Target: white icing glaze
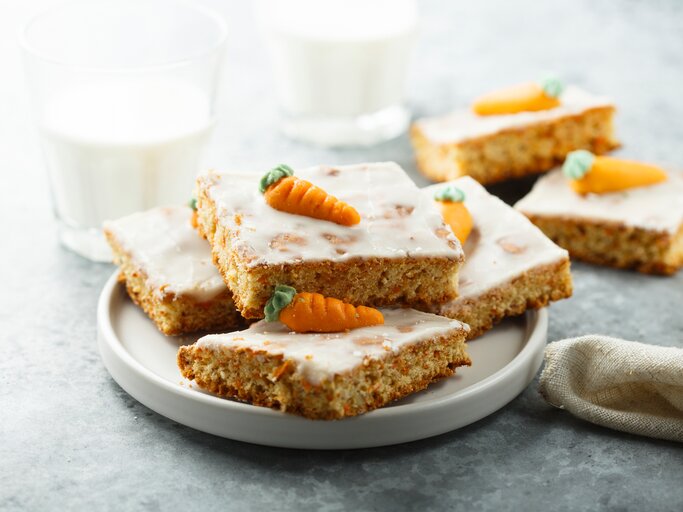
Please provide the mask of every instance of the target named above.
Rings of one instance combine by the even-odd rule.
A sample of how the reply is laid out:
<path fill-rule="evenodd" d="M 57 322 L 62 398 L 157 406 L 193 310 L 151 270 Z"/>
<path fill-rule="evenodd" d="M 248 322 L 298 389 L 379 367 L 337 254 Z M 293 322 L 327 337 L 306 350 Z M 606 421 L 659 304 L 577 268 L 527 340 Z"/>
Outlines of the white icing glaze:
<path fill-rule="evenodd" d="M 473 219 L 473 230 L 465 245 L 465 262 L 459 272 L 459 297 L 443 307 L 449 309 L 465 300 L 470 299 L 509 282 L 535 267 L 554 263 L 569 259 L 567 251 L 559 247 L 548 238 L 522 214 L 516 211 L 498 198 L 488 193 L 483 186 L 470 177 L 462 177 L 446 184 L 434 185 L 423 189 L 426 196 L 433 198 L 435 192 L 451 183 L 463 190 L 466 196 L 465 204 Z"/>
<path fill-rule="evenodd" d="M 595 96 L 574 86 L 568 86 L 560 97 L 561 103 L 558 107 L 549 110 L 502 115 L 478 116 L 470 108 L 459 110 L 444 116 L 420 119 L 416 123 L 426 138 L 438 143 L 456 143 L 497 133 L 507 130 L 542 122 L 546 122 L 569 116 L 581 114 L 591 109 L 602 107 L 613 107 L 613 103 L 606 97 Z"/>
<path fill-rule="evenodd" d="M 114 221 L 105 222 L 104 228 L 112 233 L 121 246 L 146 275 L 148 284 L 159 297 L 171 292 L 177 295 L 189 295 L 200 301 L 209 300 L 224 291 L 226 287 L 218 271 L 212 263 L 210 247 L 191 226 L 190 221 L 192 210 L 187 207 L 161 207 L 142 212 L 135 213 Z"/>
<path fill-rule="evenodd" d="M 628 226 L 672 234 L 676 233 L 683 223 L 683 174 L 679 172 L 669 171 L 667 181 L 655 185 L 630 189 L 621 192 L 605 194 L 588 194 L 584 196 L 575 193 L 560 169 L 556 169 L 539 179 L 529 194 L 520 200 L 514 207 L 521 212 L 538 216 L 567 218 L 614 222 Z"/>
<path fill-rule="evenodd" d="M 279 211 L 269 206 L 257 186 L 263 173 L 212 172 L 199 178 L 199 187 L 207 187 L 209 196 L 216 203 L 219 220 L 230 229 L 234 248 L 250 266 L 293 262 L 330 260 L 338 262 L 357 257 L 385 257 L 392 258 L 432 256 L 461 260 L 463 255 L 459 242 L 445 227 L 440 214 L 431 201 L 424 197 L 403 170 L 393 162 L 330 167 L 322 166 L 294 170 L 296 176 L 307 180 L 354 207 L 361 216 L 361 221 L 357 226 L 345 227 L 334 223 Z"/>
<path fill-rule="evenodd" d="M 335 375 L 347 372 L 364 363 L 365 359 L 381 359 L 391 353 L 398 353 L 403 347 L 457 330 L 470 330 L 466 324 L 439 316 L 410 309 L 382 309 L 385 321 L 384 325 L 361 328 L 339 333 L 309 334 L 291 333 L 282 323 L 261 321 L 251 325 L 248 329 L 238 332 L 205 336 L 197 341 L 197 346 L 211 348 L 229 347 L 250 349 L 254 351 L 263 351 L 275 355 L 282 354 L 285 360 L 291 360 L 296 363 L 297 370 L 311 383 L 318 383 Z"/>

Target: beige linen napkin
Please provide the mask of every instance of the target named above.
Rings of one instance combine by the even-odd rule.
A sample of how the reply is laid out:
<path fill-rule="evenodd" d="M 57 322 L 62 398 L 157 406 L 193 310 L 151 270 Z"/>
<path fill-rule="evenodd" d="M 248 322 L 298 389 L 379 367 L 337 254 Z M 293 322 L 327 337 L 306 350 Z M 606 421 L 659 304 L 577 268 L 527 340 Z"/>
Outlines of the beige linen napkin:
<path fill-rule="evenodd" d="M 683 349 L 649 345 L 596 335 L 582 337 L 555 342 L 548 345 L 545 351 L 545 367 L 540 378 L 540 393 L 549 404 L 564 409 L 581 418 L 599 425 L 626 432 L 652 437 L 683 442 Z"/>

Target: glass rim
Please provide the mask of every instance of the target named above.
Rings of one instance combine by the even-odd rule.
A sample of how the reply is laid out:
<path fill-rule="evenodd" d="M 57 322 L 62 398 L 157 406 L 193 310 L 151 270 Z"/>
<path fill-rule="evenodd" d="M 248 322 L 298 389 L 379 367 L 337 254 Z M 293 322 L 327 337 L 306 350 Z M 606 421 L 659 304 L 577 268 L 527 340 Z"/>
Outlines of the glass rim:
<path fill-rule="evenodd" d="M 19 43 L 24 52 L 46 63 L 66 68 L 72 68 L 86 71 L 101 72 L 132 72 L 151 71 L 176 67 L 193 62 L 213 53 L 221 50 L 227 40 L 228 30 L 227 22 L 218 12 L 204 5 L 198 5 L 188 0 L 151 0 L 158 3 L 174 4 L 202 14 L 215 23 L 218 30 L 219 35 L 215 42 L 195 54 L 175 59 L 142 65 L 120 66 L 102 66 L 81 64 L 59 59 L 48 55 L 34 47 L 29 41 L 28 32 L 34 23 L 43 18 L 53 14 L 66 6 L 71 6 L 79 4 L 85 4 L 92 5 L 93 0 L 72 0 L 62 2 L 42 10 L 30 17 L 18 30 Z M 112 0 L 96 0 L 103 4 Z"/>

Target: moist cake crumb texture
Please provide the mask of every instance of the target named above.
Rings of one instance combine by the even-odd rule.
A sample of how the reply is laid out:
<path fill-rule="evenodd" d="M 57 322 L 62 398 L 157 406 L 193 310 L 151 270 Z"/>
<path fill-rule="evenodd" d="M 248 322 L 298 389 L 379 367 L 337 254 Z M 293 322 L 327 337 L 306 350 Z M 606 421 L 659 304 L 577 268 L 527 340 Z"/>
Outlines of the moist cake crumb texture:
<path fill-rule="evenodd" d="M 452 375 L 457 367 L 470 364 L 464 341 L 469 327 L 457 321 L 409 309 L 384 309 L 385 324 L 338 333 L 316 334 L 291 334 L 281 323 L 260 321 L 243 331 L 227 334 L 206 336 L 193 345 L 182 347 L 178 354 L 178 364 L 184 376 L 195 381 L 200 387 L 223 396 L 236 398 L 316 419 L 332 419 L 361 414 L 424 388 L 435 379 Z"/>
<path fill-rule="evenodd" d="M 500 115 L 478 116 L 469 107 L 446 115 L 418 120 L 411 129 L 411 140 L 415 148 L 418 167 L 426 176 L 435 181 L 448 181 L 464 175 L 471 176 L 481 183 L 487 184 L 547 171 L 563 161 L 568 152 L 577 149 L 586 149 L 600 155 L 620 145 L 614 136 L 613 119 L 615 108 L 610 99 L 592 95 L 574 86 L 569 86 L 562 95 L 560 106 L 547 110 Z"/>
<path fill-rule="evenodd" d="M 432 304 L 453 298 L 457 293 L 457 271 L 464 257 L 459 242 L 445 225 L 438 210 L 420 191 L 397 164 L 389 162 L 334 167 L 320 166 L 295 171 L 295 175 L 307 180 L 355 208 L 361 214 L 361 223 L 351 227 L 275 210 L 266 203 L 258 187 L 260 175 L 256 173 L 209 173 L 198 178 L 198 219 L 200 232 L 211 242 L 214 260 L 235 297 L 236 304 L 246 318 L 263 318 L 262 309 L 277 284 L 288 284 L 300 291 L 317 292 L 353 303 L 371 306 Z"/>
<path fill-rule="evenodd" d="M 243 324 L 236 309 L 230 293 L 212 262 L 209 246 L 190 225 L 192 210 L 186 207 L 163 207 L 136 213 L 105 224 L 105 234 L 113 250 L 115 263 L 121 268 L 120 280 L 125 282 L 129 295 L 150 317 L 162 332 L 169 335 L 175 335 L 200 330 L 237 328 Z"/>
<path fill-rule="evenodd" d="M 683 265 L 683 176 L 680 172 L 670 171 L 667 181 L 656 185 L 634 188 L 615 193 L 579 195 L 572 190 L 559 168 L 539 180 L 530 193 L 516 204 L 515 208 L 525 214 L 553 240 L 568 250 L 572 257 L 594 263 L 623 268 L 631 268 L 645 273 L 672 274 Z"/>
<path fill-rule="evenodd" d="M 487 192 L 482 186 L 470 177 L 464 177 L 446 184 L 430 186 L 424 189 L 424 194 L 431 198 L 440 189 L 450 184 L 462 190 L 465 195 L 465 205 L 470 212 L 474 222 L 473 230 L 464 247 L 466 259 L 459 273 L 459 296 L 455 299 L 432 309 L 435 313 L 466 322 L 472 328 L 468 337 L 473 338 L 480 335 L 506 316 L 522 314 L 526 309 L 544 307 L 551 301 L 567 298 L 572 295 L 572 283 L 568 253 L 550 240 L 522 214 Z"/>

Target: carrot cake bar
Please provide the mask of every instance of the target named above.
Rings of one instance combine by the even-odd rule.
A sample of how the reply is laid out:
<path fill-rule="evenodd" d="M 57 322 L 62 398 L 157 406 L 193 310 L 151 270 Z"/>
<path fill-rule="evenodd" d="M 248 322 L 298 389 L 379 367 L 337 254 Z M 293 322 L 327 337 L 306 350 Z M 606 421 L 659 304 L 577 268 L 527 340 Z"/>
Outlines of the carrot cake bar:
<path fill-rule="evenodd" d="M 641 169 L 642 164 L 620 161 L 612 158 L 588 156 L 588 163 L 595 162 L 589 174 L 575 181 L 558 169 L 540 179 L 529 194 L 516 204 L 515 208 L 524 214 L 548 236 L 561 246 L 567 249 L 572 257 L 594 263 L 621 268 L 631 268 L 645 273 L 674 274 L 683 264 L 683 173 L 669 172 L 661 176 L 662 171 Z M 615 165 L 622 170 L 634 170 L 630 178 L 618 178 L 620 189 L 610 191 L 609 181 L 615 175 L 609 170 Z M 642 180 L 646 176 L 654 176 L 649 185 L 633 186 L 632 179 Z M 570 164 L 566 169 L 570 174 L 576 171 Z M 605 172 L 609 180 L 601 178 Z M 598 179 L 603 185 L 595 185 Z"/>
<path fill-rule="evenodd" d="M 418 120 L 411 128 L 411 139 L 415 149 L 418 168 L 433 181 L 448 181 L 467 174 L 485 185 L 508 179 L 544 172 L 559 164 L 571 150 L 586 149 L 596 153 L 603 153 L 618 146 L 613 131 L 614 104 L 608 99 L 590 94 L 574 86 L 563 88 L 551 82 L 546 88 L 557 96 L 554 103 L 539 88 L 529 84 L 494 93 L 494 97 L 484 97 L 470 108 L 459 110 L 447 115 Z"/>
<path fill-rule="evenodd" d="M 470 365 L 465 342 L 468 326 L 454 320 L 409 309 L 383 309 L 384 324 L 333 333 L 294 333 L 285 325 L 275 322 L 259 321 L 243 331 L 203 337 L 193 345 L 180 347 L 177 362 L 183 376 L 209 392 L 315 419 L 337 419 L 361 414 L 425 388 L 434 380 L 452 375 L 457 367 Z"/>
<path fill-rule="evenodd" d="M 124 282 L 131 299 L 145 311 L 162 333 L 169 335 L 176 335 L 201 330 L 223 330 L 239 328 L 243 324 L 229 292 L 216 268 L 212 265 L 210 248 L 191 226 L 192 209 L 186 207 L 166 207 L 132 214 L 115 221 L 106 222 L 104 228 L 105 234 L 114 254 L 114 261 L 120 268 L 120 280 Z"/>
<path fill-rule="evenodd" d="M 557 246 L 524 216 L 487 191 L 470 177 L 462 177 L 447 184 L 435 185 L 425 188 L 425 195 L 433 197 L 446 187 L 453 186 L 462 192 L 463 203 L 472 217 L 472 229 L 464 245 L 466 260 L 459 273 L 459 297 L 449 302 L 435 307 L 435 313 L 462 321 L 470 325 L 469 339 L 481 335 L 504 317 L 521 314 L 528 309 L 545 307 L 552 301 L 570 297 L 572 293 L 572 282 L 568 252 Z"/>
<path fill-rule="evenodd" d="M 461 245 L 446 226 L 431 200 L 423 196 L 401 167 L 391 162 L 331 167 L 319 166 L 292 171 L 288 166 L 280 165 L 262 177 L 260 173 L 210 172 L 198 178 L 197 197 L 199 231 L 211 243 L 214 260 L 234 296 L 237 307 L 245 318 L 263 318 L 263 309 L 277 284 L 291 285 L 299 290 L 320 293 L 356 304 L 379 306 L 399 304 L 412 306 L 441 303 L 457 296 L 457 271 L 464 257 Z"/>

